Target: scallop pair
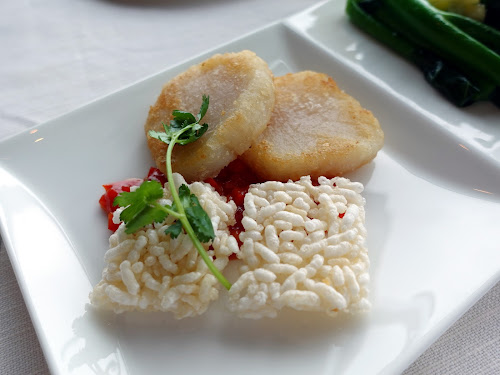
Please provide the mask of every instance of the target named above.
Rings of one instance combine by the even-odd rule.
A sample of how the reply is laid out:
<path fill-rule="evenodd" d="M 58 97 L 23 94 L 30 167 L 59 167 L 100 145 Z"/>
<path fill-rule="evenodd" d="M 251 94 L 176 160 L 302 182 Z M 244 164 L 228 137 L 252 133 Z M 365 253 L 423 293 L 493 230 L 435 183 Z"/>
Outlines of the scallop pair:
<path fill-rule="evenodd" d="M 147 135 L 149 130 L 163 131 L 163 123 L 169 124 L 174 109 L 197 113 L 200 107 L 203 95 L 210 96 L 210 105 L 203 121 L 209 125 L 207 132 L 196 142 L 174 148 L 172 159 L 173 170 L 181 174 L 189 181 L 197 181 L 216 176 L 229 163 L 239 157 L 262 179 L 286 181 L 290 179 L 295 180 L 306 175 L 316 178 L 320 176 L 332 177 L 345 174 L 371 161 L 383 145 L 384 135 L 377 120 L 370 111 L 362 108 L 359 102 L 339 89 L 333 80 L 325 74 L 306 71 L 274 78 L 266 63 L 251 50 L 214 56 L 175 77 L 163 87 L 155 105 L 151 107 L 145 127 L 149 148 L 158 167 L 165 172 L 166 144 Z"/>

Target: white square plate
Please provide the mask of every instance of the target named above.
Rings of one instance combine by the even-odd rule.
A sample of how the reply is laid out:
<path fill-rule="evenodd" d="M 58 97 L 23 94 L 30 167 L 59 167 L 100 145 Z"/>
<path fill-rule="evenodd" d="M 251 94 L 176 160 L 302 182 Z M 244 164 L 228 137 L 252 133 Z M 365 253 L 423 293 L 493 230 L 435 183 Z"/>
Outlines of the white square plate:
<path fill-rule="evenodd" d="M 328 2 L 185 62 L 0 144 L 0 221 L 5 242 L 51 370 L 56 374 L 105 373 L 113 374 L 202 373 L 372 374 L 401 372 L 461 314 L 500 279 L 500 233 L 497 220 L 500 216 L 500 148 L 499 109 L 486 103 L 460 110 L 445 102 L 424 81 L 419 72 L 350 25 L 343 14 L 343 3 Z M 308 69 L 329 73 L 345 91 L 355 97 L 378 117 L 386 134 L 386 145 L 374 161 L 348 177 L 366 184 L 368 245 L 372 262 L 372 312 L 365 316 L 334 319 L 289 312 L 276 319 L 240 320 L 226 312 L 221 302 L 200 318 L 175 321 L 170 314 L 97 314 L 86 306 L 91 288 L 99 280 L 108 238 L 106 220 L 97 203 L 104 183 L 144 175 L 152 163 L 142 130 L 147 112 L 166 80 L 215 53 L 251 49 L 268 62 L 276 75 Z"/>

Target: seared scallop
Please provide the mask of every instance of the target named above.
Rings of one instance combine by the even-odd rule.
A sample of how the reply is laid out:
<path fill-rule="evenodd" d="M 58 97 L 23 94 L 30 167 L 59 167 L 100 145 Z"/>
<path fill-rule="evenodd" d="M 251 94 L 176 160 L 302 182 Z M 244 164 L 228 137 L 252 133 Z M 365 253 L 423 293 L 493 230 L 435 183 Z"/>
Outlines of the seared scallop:
<path fill-rule="evenodd" d="M 221 169 L 248 149 L 251 145 L 264 130 L 269 122 L 275 99 L 272 73 L 265 62 L 250 50 L 237 53 L 218 54 L 178 75 L 165 85 L 155 104 L 150 109 L 145 128 L 148 146 L 159 169 L 165 172 L 166 168 L 165 163 L 166 144 L 147 135 L 149 130 L 163 131 L 163 123 L 168 124 L 172 118 L 172 111 L 177 109 L 197 114 L 201 104 L 203 95 L 209 95 L 210 104 L 202 123 L 208 123 L 208 131 L 195 142 L 183 146 L 177 145 L 173 149 L 172 162 L 173 170 L 183 175 L 187 181 L 203 180 L 209 177 L 215 177 Z"/>
<path fill-rule="evenodd" d="M 296 180 L 305 175 L 311 175 L 314 179 L 320 176 L 335 177 L 354 170 L 372 160 L 383 145 L 384 135 L 378 121 L 370 111 L 362 108 L 359 102 L 338 88 L 334 80 L 327 75 L 310 71 L 305 71 L 274 78 L 276 100 L 274 109 L 268 126 L 251 148 L 242 155 L 243 160 L 263 179 L 285 181 L 289 179 Z"/>

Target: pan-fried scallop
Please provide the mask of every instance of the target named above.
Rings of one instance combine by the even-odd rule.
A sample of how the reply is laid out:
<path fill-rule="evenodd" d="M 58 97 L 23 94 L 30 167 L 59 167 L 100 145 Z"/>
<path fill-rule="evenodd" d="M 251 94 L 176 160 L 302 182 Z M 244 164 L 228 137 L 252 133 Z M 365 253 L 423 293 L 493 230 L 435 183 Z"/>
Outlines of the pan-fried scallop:
<path fill-rule="evenodd" d="M 145 128 L 149 148 L 159 169 L 165 172 L 165 156 L 167 145 L 159 140 L 151 138 L 148 134 L 149 130 L 163 131 L 162 123 L 168 124 L 172 117 L 172 111 L 176 109 L 197 114 L 204 94 L 210 96 L 210 105 L 202 122 L 209 125 L 206 133 L 195 142 L 182 146 L 178 145 L 173 148 L 172 165 L 174 171 L 182 174 L 187 181 L 203 180 L 209 177 L 215 177 L 221 169 L 248 149 L 266 127 L 270 118 L 275 99 L 272 74 L 266 63 L 250 50 L 237 53 L 218 54 L 178 75 L 165 85 L 155 104 L 150 109 Z"/>
<path fill-rule="evenodd" d="M 276 101 L 272 116 L 268 126 L 255 143 L 241 158 L 262 178 L 270 180 L 296 180 L 305 175 L 310 175 L 315 178 L 322 176 L 332 177 L 345 174 L 371 161 L 383 145 L 384 135 L 379 123 L 370 111 L 362 108 L 359 102 L 338 88 L 335 82 L 327 75 L 310 71 L 305 71 L 274 78 Z"/>

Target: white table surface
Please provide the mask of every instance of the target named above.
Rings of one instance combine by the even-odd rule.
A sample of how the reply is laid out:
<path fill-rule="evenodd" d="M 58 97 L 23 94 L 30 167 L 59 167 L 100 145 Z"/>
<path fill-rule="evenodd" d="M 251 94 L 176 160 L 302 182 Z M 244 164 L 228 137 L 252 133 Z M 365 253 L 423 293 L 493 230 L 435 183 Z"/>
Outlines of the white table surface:
<path fill-rule="evenodd" d="M 58 116 L 94 99 L 98 98 L 204 51 L 318 3 L 314 0 L 113 0 L 2 0 L 0 4 L 0 49 L 1 53 L 0 76 L 0 140 Z M 478 302 L 433 345 L 406 370 L 404 374 L 500 374 L 500 283 Z M 0 374 L 49 374 L 48 369 L 4 246 L 0 240 Z"/>

